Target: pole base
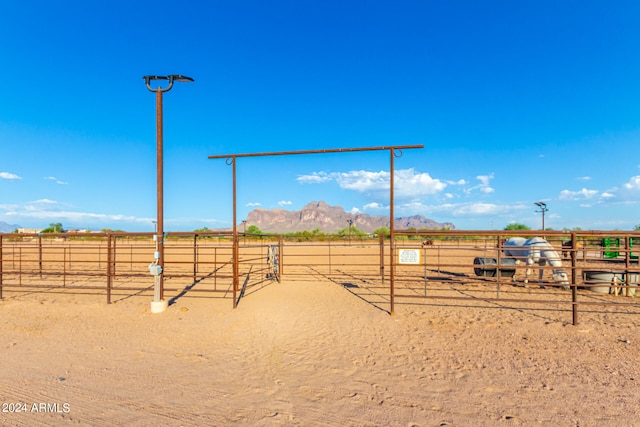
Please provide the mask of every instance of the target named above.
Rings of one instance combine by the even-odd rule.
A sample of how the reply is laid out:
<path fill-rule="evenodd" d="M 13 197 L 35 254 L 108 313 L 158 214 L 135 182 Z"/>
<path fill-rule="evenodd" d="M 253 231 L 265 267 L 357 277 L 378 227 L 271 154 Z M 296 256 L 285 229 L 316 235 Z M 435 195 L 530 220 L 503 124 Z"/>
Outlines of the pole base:
<path fill-rule="evenodd" d="M 160 300 L 162 301 L 152 301 L 151 304 L 150 308 L 152 313 L 160 313 L 164 311 L 168 308 L 168 301 L 164 300 Z"/>

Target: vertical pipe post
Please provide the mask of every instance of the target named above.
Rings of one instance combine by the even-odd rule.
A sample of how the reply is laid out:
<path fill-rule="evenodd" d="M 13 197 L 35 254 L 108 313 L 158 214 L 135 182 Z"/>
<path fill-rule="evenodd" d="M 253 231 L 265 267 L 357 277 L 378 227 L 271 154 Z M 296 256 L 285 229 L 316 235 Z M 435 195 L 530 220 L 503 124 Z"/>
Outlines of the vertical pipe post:
<path fill-rule="evenodd" d="M 237 308 L 237 295 L 239 280 L 239 244 L 237 224 L 236 190 L 237 192 L 236 183 L 236 157 L 232 156 L 232 176 L 233 220 L 233 292 L 233 308 Z"/>
<path fill-rule="evenodd" d="M 193 278 L 194 284 L 197 279 L 197 234 L 194 234 L 193 245 Z"/>
<path fill-rule="evenodd" d="M 214 263 L 213 261 L 214 269 L 214 290 L 218 291 L 217 290 L 217 276 L 218 278 L 217 272 L 218 268 L 217 257 L 217 247 L 214 247 Z M 217 244 L 221 243 L 220 242 L 219 238 Z"/>
<path fill-rule="evenodd" d="M 497 242 L 496 247 L 498 248 L 497 253 L 497 259 L 499 260 L 503 248 L 502 241 L 500 234 L 498 234 L 497 237 Z M 497 283 L 496 294 L 496 298 L 500 299 L 501 285 L 501 278 L 497 273 Z M 499 270 L 499 266 L 498 267 L 498 272 Z M 498 264 L 499 265 L 499 261 Z"/>
<path fill-rule="evenodd" d="M 571 268 L 572 272 L 571 279 L 572 301 L 572 321 L 573 325 L 578 325 L 578 314 L 577 291 L 576 268 L 576 250 L 575 252 L 576 244 L 576 233 L 572 231 L 571 236 L 572 245 L 571 250 Z"/>
<path fill-rule="evenodd" d="M 379 237 L 379 242 L 380 262 L 380 275 L 382 279 L 382 283 L 384 283 L 384 234 L 380 234 Z"/>
<path fill-rule="evenodd" d="M 117 238 L 114 236 L 112 240 L 113 251 L 112 262 L 112 276 L 115 277 L 117 273 L 116 269 L 117 265 Z"/>
<path fill-rule="evenodd" d="M 577 237 L 575 232 L 571 232 L 571 247 L 570 251 L 571 269 L 571 283 L 576 285 L 577 281 L 576 267 L 577 261 Z"/>
<path fill-rule="evenodd" d="M 496 273 L 497 287 L 500 288 L 501 276 L 501 262 L 500 251 L 498 250 L 496 255 Z M 499 297 L 499 292 L 498 294 L 498 299 Z"/>
<path fill-rule="evenodd" d="M 424 283 L 424 295 L 426 298 L 427 294 L 427 245 L 423 245 L 424 263 L 424 277 L 423 275 Z"/>
<path fill-rule="evenodd" d="M 43 261 L 42 246 L 42 237 L 41 233 L 39 233 L 38 238 L 38 251 L 39 257 L 38 255 L 39 263 L 39 273 L 41 279 L 42 277 L 42 265 Z"/>
<path fill-rule="evenodd" d="M 279 238 L 278 261 L 278 282 L 281 283 L 283 272 L 283 239 L 282 235 L 279 235 L 278 240 Z"/>
<path fill-rule="evenodd" d="M 625 279 L 624 283 L 625 289 L 625 294 L 628 298 L 630 295 L 630 289 L 629 282 L 630 284 L 629 275 L 630 262 L 631 256 L 630 258 L 631 252 L 631 245 L 630 236 L 626 234 L 625 239 L 625 276 L 624 274 Z"/>
<path fill-rule="evenodd" d="M 390 314 L 392 317 L 395 313 L 395 303 L 394 298 L 395 288 L 394 290 L 395 280 L 394 273 L 395 275 L 394 262 L 395 251 L 394 232 L 394 218 L 395 220 L 394 211 L 394 163 L 395 151 L 393 147 L 390 150 L 390 218 L 389 226 L 390 230 Z"/>
<path fill-rule="evenodd" d="M 156 152 L 157 162 L 157 230 L 158 264 L 161 269 L 160 274 L 155 282 L 157 289 L 154 290 L 154 296 L 157 302 L 164 299 L 164 236 L 163 199 L 163 114 L 162 91 L 159 87 L 156 91 L 156 120 L 157 142 Z"/>
<path fill-rule="evenodd" d="M 111 300 L 112 278 L 112 261 L 113 257 L 112 250 L 112 238 L 110 232 L 107 236 L 107 273 L 106 271 L 107 277 L 107 304 L 111 304 Z"/>
<path fill-rule="evenodd" d="M 328 241 L 328 260 L 329 274 L 331 274 L 332 273 L 331 268 L 331 236 L 329 236 Z"/>

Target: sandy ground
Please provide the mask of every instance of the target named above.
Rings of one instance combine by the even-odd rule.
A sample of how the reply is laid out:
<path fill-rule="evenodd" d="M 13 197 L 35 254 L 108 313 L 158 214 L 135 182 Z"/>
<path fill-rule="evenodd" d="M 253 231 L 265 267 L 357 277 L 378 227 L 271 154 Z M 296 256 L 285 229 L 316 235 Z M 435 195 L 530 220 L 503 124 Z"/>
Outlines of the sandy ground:
<path fill-rule="evenodd" d="M 52 293 L 26 294 L 6 291 L 0 305 L 0 376 L 1 426 L 88 425 L 92 426 L 135 425 L 199 426 L 203 425 L 302 426 L 492 426 L 500 425 L 589 426 L 640 426 L 640 310 L 613 314 L 595 310 L 581 314 L 581 325 L 570 325 L 571 313 L 534 309 L 496 308 L 496 304 L 480 303 L 472 307 L 455 307 L 446 303 L 397 303 L 395 316 L 328 280 L 275 283 L 246 296 L 234 311 L 229 299 L 182 297 L 161 314 L 151 314 L 149 296 L 134 296 L 106 305 L 102 296 Z"/>

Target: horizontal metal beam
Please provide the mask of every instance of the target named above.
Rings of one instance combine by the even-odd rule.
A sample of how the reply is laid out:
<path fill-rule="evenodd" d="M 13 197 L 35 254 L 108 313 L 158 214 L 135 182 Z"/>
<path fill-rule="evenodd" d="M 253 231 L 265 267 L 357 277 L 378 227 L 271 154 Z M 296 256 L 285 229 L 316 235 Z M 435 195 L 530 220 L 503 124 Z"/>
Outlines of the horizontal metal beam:
<path fill-rule="evenodd" d="M 279 152 L 251 153 L 238 154 L 212 155 L 208 156 L 209 159 L 233 158 L 248 157 L 275 156 L 290 155 L 311 154 L 334 153 L 354 152 L 371 151 L 378 151 L 396 149 L 396 150 L 411 149 L 424 148 L 424 144 L 410 145 L 386 146 L 353 148 L 324 149 L 312 150 L 283 151 Z"/>

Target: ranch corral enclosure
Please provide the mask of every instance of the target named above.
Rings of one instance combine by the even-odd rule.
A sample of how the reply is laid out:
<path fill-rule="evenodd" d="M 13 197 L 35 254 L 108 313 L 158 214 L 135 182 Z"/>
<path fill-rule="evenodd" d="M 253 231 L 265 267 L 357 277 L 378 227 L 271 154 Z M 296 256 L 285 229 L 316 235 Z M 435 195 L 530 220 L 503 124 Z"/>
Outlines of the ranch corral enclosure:
<path fill-rule="evenodd" d="M 165 243 L 164 290 L 166 299 L 172 302 L 183 296 L 228 299 L 236 306 L 244 298 L 260 298 L 259 290 L 266 286 L 276 286 L 280 280 L 321 281 L 344 288 L 345 298 L 356 297 L 381 310 L 393 313 L 395 304 L 442 304 L 465 307 L 489 303 L 496 307 L 554 311 L 565 320 L 577 324 L 579 311 L 601 310 L 622 314 L 640 314 L 640 300 L 636 291 L 640 274 L 637 252 L 640 247 L 640 233 L 606 232 L 520 232 L 513 234 L 501 231 L 426 231 L 396 231 L 393 246 L 387 236 L 368 237 L 327 235 L 315 240 L 281 236 L 238 234 L 237 276 L 234 281 L 234 236 L 230 233 L 167 233 Z M 25 293 L 77 292 L 94 294 L 110 303 L 135 296 L 153 296 L 153 280 L 148 267 L 154 260 L 155 241 L 150 233 L 88 233 L 79 235 L 59 234 L 30 235 L 16 234 L 0 234 L 0 297 Z M 504 253 L 505 240 L 518 235 L 523 240 L 538 236 L 546 238 L 546 252 L 532 249 L 532 258 L 548 262 L 529 266 L 532 270 L 525 285 L 526 258 L 517 259 Z M 559 270 L 565 272 L 566 283 L 557 278 Z"/>

